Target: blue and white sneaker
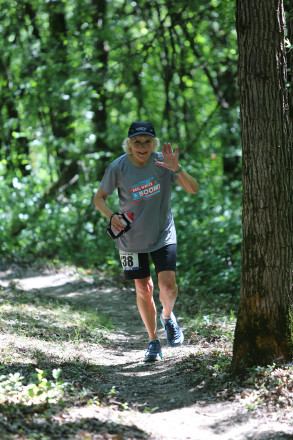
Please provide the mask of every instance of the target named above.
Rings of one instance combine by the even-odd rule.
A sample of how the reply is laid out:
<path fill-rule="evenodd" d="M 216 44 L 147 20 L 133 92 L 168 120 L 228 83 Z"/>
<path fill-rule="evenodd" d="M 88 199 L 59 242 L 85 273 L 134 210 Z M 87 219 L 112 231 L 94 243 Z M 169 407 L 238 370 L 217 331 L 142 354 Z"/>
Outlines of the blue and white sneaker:
<path fill-rule="evenodd" d="M 170 316 L 170 318 L 166 319 L 163 318 L 162 313 L 160 319 L 166 333 L 167 341 L 168 346 L 173 347 L 177 346 L 182 344 L 184 340 L 184 336 L 180 328 L 177 323 L 176 318 L 173 312 L 172 312 Z"/>
<path fill-rule="evenodd" d="M 162 358 L 162 354 L 161 345 L 159 339 L 154 339 L 149 342 L 149 344 L 148 349 L 145 355 L 145 357 L 144 361 L 147 362 L 151 362 L 159 360 Z"/>

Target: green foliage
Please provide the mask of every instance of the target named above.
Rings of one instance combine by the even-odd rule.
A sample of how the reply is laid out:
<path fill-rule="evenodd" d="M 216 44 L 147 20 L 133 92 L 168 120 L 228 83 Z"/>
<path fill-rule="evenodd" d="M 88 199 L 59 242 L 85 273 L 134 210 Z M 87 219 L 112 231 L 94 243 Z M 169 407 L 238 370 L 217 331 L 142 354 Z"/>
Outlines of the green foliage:
<path fill-rule="evenodd" d="M 105 233 L 107 221 L 94 208 L 92 200 L 107 164 L 122 153 L 121 146 L 131 120 L 151 119 L 162 142 L 179 143 L 181 164 L 200 182 L 200 193 L 196 196 L 188 196 L 177 187 L 173 195 L 173 210 L 178 232 L 178 275 L 181 286 L 189 293 L 188 300 L 191 306 L 195 296 L 212 295 L 223 298 L 227 304 L 238 294 L 240 273 L 240 242 L 241 238 L 240 203 L 241 176 L 240 163 L 233 165 L 233 160 L 239 153 L 240 144 L 238 102 L 236 87 L 236 59 L 237 51 L 232 2 L 214 0 L 189 2 L 185 1 L 160 3 L 141 0 L 136 2 L 107 1 L 83 2 L 76 0 L 60 1 L 26 1 L 20 2 L 4 0 L 1 5 L 0 17 L 1 43 L 0 93 L 2 102 L 0 121 L 3 129 L 0 135 L 0 186 L 2 201 L 0 208 L 0 242 L 3 256 L 30 261 L 39 258 L 57 259 L 81 265 L 106 269 L 111 273 L 117 272 L 119 261 L 113 243 Z M 226 170 L 226 159 L 232 160 L 232 169 Z M 110 203 L 114 208 L 117 203 L 113 196 Z"/>
<path fill-rule="evenodd" d="M 190 290 L 191 300 L 190 307 L 192 313 L 192 303 L 196 294 L 200 296 L 215 295 L 225 300 L 229 309 L 231 308 L 230 297 L 238 298 L 240 273 L 241 213 L 240 182 L 233 182 L 233 192 L 220 174 L 221 160 L 218 156 L 216 160 L 209 157 L 198 166 L 190 158 L 188 166 L 182 159 L 183 166 L 196 177 L 200 185 L 200 190 L 197 196 L 185 194 L 181 187 L 174 186 L 172 203 L 178 238 L 178 279 L 182 290 Z M 91 183 L 47 203 L 44 209 L 33 215 L 39 195 L 32 190 L 32 181 L 26 177 L 13 180 L 13 189 L 3 190 L 2 197 L 7 199 L 3 206 L 12 206 L 8 216 L 6 210 L 0 208 L 2 244 L 2 250 L 8 255 L 32 261 L 36 257 L 58 259 L 80 265 L 105 269 L 115 272 L 121 266 L 113 242 L 106 234 L 107 220 L 98 213 L 93 206 L 92 199 L 99 182 Z M 11 227 L 17 227 L 21 222 L 27 225 L 13 241 L 11 238 Z M 117 202 L 114 195 L 109 200 L 113 209 Z"/>
<path fill-rule="evenodd" d="M 200 190 L 197 196 L 185 194 L 181 187 L 174 186 L 172 203 L 178 238 L 178 278 L 181 290 L 190 291 L 190 311 L 193 311 L 192 303 L 197 295 L 206 297 L 215 295 L 226 302 L 228 310 L 233 307 L 231 301 L 238 297 L 240 272 L 241 214 L 240 183 L 236 181 L 233 190 L 233 199 L 223 177 L 218 175 L 221 159 L 208 158 L 198 166 L 190 159 L 188 166 L 182 161 L 183 166 L 196 177 L 200 185 Z M 14 188 L 3 193 L 9 200 L 5 205 L 15 206 L 8 217 L 3 209 L 1 216 L 1 226 L 3 241 L 2 251 L 19 258 L 33 260 L 36 255 L 42 258 L 59 259 L 81 265 L 114 271 L 119 270 L 120 264 L 117 252 L 114 248 L 114 243 L 106 234 L 107 220 L 98 213 L 90 203 L 99 184 L 90 184 L 55 200 L 51 200 L 37 216 L 33 216 L 37 195 L 31 190 L 31 184 L 27 178 L 14 181 Z M 11 241 L 10 232 L 12 223 L 29 222 L 29 227 L 24 228 L 15 241 Z M 114 195 L 109 201 L 114 209 L 116 201 Z"/>
<path fill-rule="evenodd" d="M 120 434 L 124 425 L 123 437 L 145 438 L 138 434 L 133 434 L 134 426 L 126 433 L 128 425 L 115 424 L 129 412 L 133 421 L 133 415 L 140 413 L 163 413 L 164 398 L 156 407 L 150 399 L 146 404 L 144 389 L 138 390 L 141 382 L 137 381 L 137 395 L 132 396 L 133 387 L 126 384 L 132 385 L 134 372 L 141 376 L 149 373 L 149 366 L 124 362 L 119 355 L 109 363 L 109 355 L 121 353 L 117 348 L 115 334 L 109 338 L 110 352 L 101 347 L 101 342 L 85 332 L 84 322 L 88 320 L 91 331 L 94 326 L 105 333 L 98 316 L 95 323 L 91 321 L 90 310 L 81 308 L 78 301 L 58 301 L 55 296 L 48 298 L 36 291 L 25 292 L 17 288 L 17 283 L 11 283 L 8 288 L 1 287 L 0 296 L 3 323 L 0 354 L 0 405 L 3 439 L 21 436 L 25 438 L 72 438 L 77 435 L 81 438 L 105 433 L 105 428 L 109 429 L 109 435 Z M 171 393 L 164 409 L 169 410 L 173 397 L 178 396 L 178 389 L 173 386 L 182 375 L 187 382 L 184 390 L 192 395 L 192 402 L 214 405 L 220 402 L 256 411 L 264 410 L 256 415 L 269 417 L 269 412 L 286 426 L 290 423 L 292 402 L 293 368 L 272 366 L 251 368 L 239 376 L 232 375 L 230 368 L 233 334 L 236 319 L 233 312 L 226 315 L 200 314 L 189 321 L 185 330 L 187 356 L 168 358 L 165 367 L 160 366 L 153 380 L 160 389 L 166 389 L 166 372 L 168 371 Z M 75 339 L 71 330 L 73 326 L 84 337 Z M 47 337 L 54 322 L 59 330 Z M 86 417 L 94 412 L 95 417 Z M 187 406 L 183 400 L 180 405 Z M 27 322 L 32 322 L 31 329 Z M 41 325 L 36 325 L 37 319 Z"/>
<path fill-rule="evenodd" d="M 46 341 L 59 341 L 59 343 L 70 340 L 76 345 L 83 341 L 94 343 L 103 343 L 103 332 L 109 332 L 112 327 L 111 323 L 108 317 L 100 314 L 93 308 L 80 305 L 78 309 L 73 307 L 68 303 L 62 300 L 54 301 L 50 298 L 44 298 L 34 292 L 27 292 L 18 290 L 16 286 L 12 286 L 12 291 L 8 294 L 2 293 L 0 301 L 1 305 L 1 310 L 0 315 L 1 321 L 0 330 L 3 333 L 35 338 L 40 338 Z"/>
<path fill-rule="evenodd" d="M 181 285 L 187 289 L 192 285 L 191 294 L 194 298 L 195 294 L 204 297 L 208 303 L 213 297 L 213 304 L 216 305 L 216 297 L 222 297 L 226 295 L 229 311 L 229 297 L 238 296 L 240 277 L 241 211 L 241 201 L 240 182 L 233 182 L 233 190 L 225 184 L 224 177 L 220 175 L 221 158 L 213 158 L 209 157 L 199 166 L 191 165 L 186 169 L 196 176 L 201 187 L 199 193 L 195 196 L 184 194 L 181 188 L 177 188 L 173 200 L 173 204 L 179 245 L 178 252 L 178 273 Z M 190 308 L 192 312 L 192 302 Z"/>
<path fill-rule="evenodd" d="M 0 398 L 1 404 L 6 403 L 23 403 L 27 405 L 30 405 L 43 402 L 58 402 L 64 395 L 64 393 L 69 384 L 58 379 L 61 373 L 61 369 L 53 369 L 52 374 L 54 380 L 50 380 L 46 379 L 46 372 L 37 368 L 36 370 L 38 383 L 33 382 L 26 385 L 24 381 L 25 378 L 18 373 L 11 373 L 7 375 L 0 375 Z"/>
<path fill-rule="evenodd" d="M 288 406 L 288 405 L 292 406 L 293 401 L 292 397 L 293 385 L 292 374 L 293 376 L 293 368 L 291 367 L 279 368 L 274 364 L 263 367 L 257 366 L 251 369 L 247 370 L 247 375 L 244 382 L 245 386 L 254 388 L 254 393 L 250 393 L 245 396 L 247 402 L 246 405 L 248 409 L 253 410 L 262 407 L 266 407 L 271 411 L 275 411 Z"/>
<path fill-rule="evenodd" d="M 216 348 L 217 342 L 222 347 L 226 347 L 227 350 L 221 353 L 221 355 L 228 354 L 233 340 L 234 331 L 236 323 L 236 316 L 232 310 L 229 315 L 227 314 L 211 315 L 203 315 L 199 314 L 192 319 L 188 320 L 186 332 L 186 336 L 191 343 L 197 344 L 198 341 L 209 343 L 213 342 Z M 217 363 L 221 365 L 221 360 Z"/>

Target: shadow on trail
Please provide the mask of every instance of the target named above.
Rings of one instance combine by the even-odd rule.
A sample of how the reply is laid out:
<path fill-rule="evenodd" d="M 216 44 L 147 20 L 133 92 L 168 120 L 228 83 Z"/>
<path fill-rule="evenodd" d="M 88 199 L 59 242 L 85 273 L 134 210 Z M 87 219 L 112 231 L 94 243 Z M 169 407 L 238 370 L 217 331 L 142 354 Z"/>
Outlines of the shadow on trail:
<path fill-rule="evenodd" d="M 62 406 L 58 405 L 50 404 L 50 412 L 48 415 L 46 405 L 33 405 L 26 407 L 21 404 L 13 404 L 0 408 L 0 413 L 2 416 L 2 420 L 0 420 L 1 440 L 10 440 L 21 433 L 21 438 L 42 438 L 63 440 L 77 438 L 90 439 L 88 438 L 110 439 L 114 438 L 118 440 L 129 439 L 139 439 L 143 440 L 152 438 L 148 434 L 134 425 L 118 423 L 104 420 L 105 416 L 100 418 L 98 412 L 91 415 L 89 410 L 88 416 L 81 417 L 77 420 L 70 417 L 70 413 L 66 414 L 66 409 L 68 406 L 68 402 L 64 402 Z M 60 415 L 62 410 L 62 418 Z"/>
<path fill-rule="evenodd" d="M 209 404 L 214 401 L 214 390 L 210 388 L 213 381 L 213 372 L 206 370 L 203 381 L 202 364 L 207 364 L 210 360 L 202 358 L 197 364 L 193 362 L 191 368 L 184 362 L 190 351 L 188 346 L 172 349 L 166 347 L 164 331 L 160 328 L 159 333 L 162 338 L 164 359 L 160 362 L 145 364 L 143 360 L 148 340 L 147 336 L 136 306 L 136 301 L 133 283 L 129 283 L 127 288 L 123 282 L 119 288 L 109 282 L 101 281 L 93 277 L 89 279 L 73 279 L 69 283 L 66 274 L 52 274 L 49 281 L 54 284 L 60 281 L 60 285 L 45 285 L 49 279 L 45 279 L 39 288 L 35 285 L 21 283 L 11 293 L 17 302 L 39 304 L 50 304 L 51 309 L 55 305 L 63 304 L 73 310 L 80 310 L 81 306 L 86 310 L 93 309 L 110 317 L 116 330 L 116 335 L 108 343 L 106 347 L 97 346 L 98 356 L 94 361 L 104 376 L 102 387 L 107 383 L 115 387 L 120 400 L 142 412 L 147 408 L 159 412 L 189 406 L 199 401 L 203 401 Z M 19 323 L 13 323 L 17 318 L 22 324 L 22 329 L 27 336 L 57 343 L 74 342 L 75 338 L 75 330 L 74 326 L 63 327 L 41 315 L 38 320 L 34 319 L 24 310 L 20 316 L 14 311 L 7 312 L 7 319 L 12 323 L 9 332 L 18 331 Z M 85 380 L 90 393 L 101 391 L 99 377 L 95 378 L 91 376 Z M 85 342 L 89 341 L 91 345 L 91 350 L 95 351 L 95 341 L 91 333 L 86 331 L 86 326 L 80 339 Z M 50 359 L 46 359 L 45 346 L 44 351 L 40 350 L 37 357 L 41 362 L 38 368 L 46 369 L 46 364 L 50 366 Z M 31 271 L 22 275 L 22 280 L 31 280 Z M 56 356 L 54 366 L 62 368 Z"/>
<path fill-rule="evenodd" d="M 31 353 L 27 353 L 28 358 L 37 360 L 37 367 L 46 370 L 50 368 L 62 368 L 62 380 L 78 380 L 81 376 L 88 393 L 103 393 L 105 389 L 115 388 L 118 400 L 139 411 L 149 410 L 159 412 L 185 407 L 204 400 L 212 404 L 213 398 L 206 382 L 198 388 L 202 380 L 202 375 L 197 373 L 196 369 L 201 369 L 200 365 L 193 368 L 186 368 L 184 360 L 189 355 L 189 347 L 184 347 L 179 357 L 180 349 L 169 349 L 163 341 L 164 358 L 160 362 L 145 364 L 143 360 L 148 338 L 137 310 L 134 292 L 125 288 L 111 287 L 111 292 L 105 292 L 105 288 L 95 284 L 89 285 L 78 280 L 76 283 L 79 287 L 79 300 L 68 296 L 72 294 L 75 283 L 66 283 L 58 288 L 44 287 L 39 289 L 24 291 L 19 288 L 10 291 L 10 300 L 25 304 L 43 305 L 50 304 L 51 309 L 63 304 L 73 310 L 78 310 L 82 307 L 89 308 L 92 300 L 99 305 L 98 311 L 112 317 L 116 332 L 111 340 L 106 338 L 107 346 L 103 347 L 94 341 L 92 334 L 85 329 L 81 337 L 82 344 L 88 342 L 93 353 L 96 349 L 97 355 L 91 358 L 91 364 L 82 363 L 85 374 L 75 371 L 76 379 L 72 378 L 71 370 L 76 365 L 75 361 L 64 364 L 60 360 L 60 354 L 50 358 L 46 352 L 46 345 L 32 348 Z M 75 343 L 75 325 L 63 327 L 56 321 L 48 320 L 46 316 L 40 314 L 37 319 L 31 317 L 29 312 L 23 309 L 21 313 L 11 310 L 6 313 L 6 318 L 9 323 L 9 333 L 55 343 L 53 344 Z M 76 341 L 76 348 L 71 356 L 76 356 L 79 349 L 78 341 Z M 29 348 L 18 346 L 17 350 L 26 352 Z M 93 375 L 88 365 L 95 365 Z M 13 362 L 9 364 L 9 369 L 15 369 Z M 55 350 L 51 346 L 50 351 Z M 160 329 L 163 337 L 164 332 Z"/>
<path fill-rule="evenodd" d="M 72 359 L 62 361 L 60 354 L 55 356 L 47 353 L 47 341 L 57 344 L 75 343 L 74 336 L 74 326 L 63 327 L 41 316 L 37 319 L 32 319 L 25 309 L 21 315 L 13 310 L 7 311 L 7 319 L 10 323 L 9 334 L 19 336 L 19 325 L 13 324 L 14 319 L 21 321 L 24 335 L 44 341 L 43 346 L 34 347 L 16 347 L 19 353 L 23 351 L 29 359 L 34 360 L 31 364 L 20 364 L 11 360 L 6 364 L 0 365 L 2 375 L 19 371 L 28 380 L 34 373 L 36 367 L 50 373 L 55 368 L 60 368 L 62 372 L 62 380 L 73 384 L 76 393 L 83 392 L 84 398 L 77 397 L 79 408 L 88 409 L 88 400 L 92 398 L 102 401 L 108 398 L 113 389 L 115 403 L 108 401 L 109 406 L 116 405 L 118 409 L 129 408 L 142 413 L 147 412 L 158 416 L 168 412 L 201 406 L 204 413 L 205 407 L 210 414 L 215 413 L 223 403 L 217 393 L 227 386 L 214 378 L 214 370 L 208 368 L 212 353 L 196 355 L 189 359 L 190 353 L 196 352 L 193 346 L 185 345 L 177 349 L 169 349 L 162 337 L 164 358 L 159 362 L 145 364 L 143 360 L 147 339 L 146 333 L 137 310 L 135 294 L 132 283 L 121 283 L 113 285 L 111 281 L 96 277 L 82 278 L 81 276 L 49 273 L 44 277 L 29 271 L 25 273 L 10 273 L 8 287 L 10 298 L 21 304 L 46 305 L 59 307 L 63 305 L 70 311 L 95 311 L 111 318 L 115 329 L 113 337 L 108 339 L 105 347 L 94 340 L 90 330 L 87 334 L 86 325 L 82 337 L 82 343 L 89 343 L 91 351 L 96 351 L 98 355 L 90 357 L 80 360 L 76 360 L 77 352 L 72 352 Z M 59 423 L 43 420 L 37 424 L 45 434 L 61 424 L 64 431 L 62 438 L 70 438 L 68 433 L 74 428 L 78 430 L 86 427 L 88 432 L 104 429 L 111 433 L 123 431 L 122 438 L 125 434 L 124 429 L 137 429 L 129 438 L 147 438 L 143 432 L 135 427 L 121 427 L 117 422 L 112 432 L 113 423 L 101 421 L 97 413 L 92 417 L 83 416 L 80 422 L 64 420 Z M 252 412 L 240 408 L 232 413 L 227 413 L 216 423 L 212 418 L 209 427 L 216 434 L 225 433 L 236 424 L 244 424 L 254 416 Z M 273 438 L 268 431 L 267 436 L 253 437 L 258 440 L 281 439 L 290 439 L 285 433 L 275 433 Z M 67 398 L 65 404 L 67 409 L 75 406 L 75 400 Z M 24 415 L 23 421 L 24 431 L 29 427 Z M 60 404 L 53 411 L 60 412 Z M 76 350 L 78 353 L 79 347 L 77 340 Z M 154 296 L 158 303 L 157 291 Z M 165 336 L 161 328 L 159 334 Z M 20 414 L 24 410 L 20 404 Z M 6 408 L 9 417 L 9 404 Z"/>
<path fill-rule="evenodd" d="M 215 396 L 215 391 L 208 382 L 196 390 L 196 379 L 192 371 L 184 375 L 185 388 L 180 381 L 176 400 L 168 393 L 162 393 L 162 388 L 174 387 L 178 386 L 178 377 L 182 377 L 181 362 L 166 370 L 163 362 L 152 364 L 145 364 L 127 363 L 116 368 L 76 361 L 54 363 L 42 353 L 43 359 L 38 362 L 38 368 L 46 370 L 49 376 L 54 368 L 62 368 L 62 380 L 74 384 L 75 394 L 86 392 L 83 399 L 79 398 L 78 403 L 79 419 L 71 418 L 71 409 L 76 407 L 75 397 L 67 398 L 60 405 L 49 404 L 49 414 L 45 415 L 48 408 L 45 404 L 34 405 L 27 407 L 21 404 L 2 405 L 0 409 L 4 421 L 0 422 L 0 428 L 9 435 L 17 432 L 21 429 L 22 434 L 30 434 L 36 431 L 53 439 L 61 438 L 65 440 L 72 438 L 73 433 L 84 432 L 92 434 L 120 434 L 121 438 L 138 439 L 150 439 L 154 438 L 135 425 L 128 422 L 119 424 L 116 420 L 111 421 L 110 409 L 113 404 L 122 411 L 121 416 L 123 420 L 123 406 L 126 402 L 129 408 L 137 411 L 161 414 L 171 411 L 185 408 L 195 403 L 201 402 L 215 413 L 219 410 Z M 210 431 L 217 435 L 225 434 L 236 425 L 245 425 L 249 418 L 253 418 L 253 414 L 247 411 L 243 417 L 243 410 L 232 414 L 223 414 L 220 420 L 209 425 Z M 27 378 L 27 384 L 33 377 L 33 366 L 16 363 L 12 363 L 8 366 L 0 365 L 3 374 L 19 372 Z M 293 437 L 281 431 L 254 433 L 253 440 L 289 440 Z M 88 407 L 88 399 L 97 399 L 105 408 L 109 408 L 106 418 L 98 406 Z M 248 433 L 242 440 L 253 438 Z M 138 379 L 134 381 L 132 373 L 137 375 Z M 192 417 L 198 417 L 195 410 Z M 116 389 L 114 396 L 110 391 Z M 122 382 L 121 377 L 127 373 Z M 162 437 L 156 435 L 156 440 Z"/>
<path fill-rule="evenodd" d="M 216 403 L 214 392 L 207 377 L 207 384 L 197 389 L 199 381 L 194 371 L 184 372 L 184 364 L 181 360 L 176 364 L 168 367 L 168 360 L 155 363 L 139 363 L 131 362 L 116 366 L 108 366 L 75 360 L 63 362 L 57 359 L 54 360 L 43 351 L 34 349 L 31 353 L 31 358 L 39 359 L 33 364 L 26 364 L 10 361 L 6 364 L 0 364 L 1 374 L 5 375 L 19 373 L 23 378 L 24 386 L 32 382 L 37 383 L 36 368 L 45 371 L 47 380 L 53 380 L 52 369 L 60 368 L 62 372 L 60 378 L 64 382 L 74 386 L 75 393 L 82 389 L 85 396 L 82 400 L 85 405 L 90 398 L 95 398 L 101 402 L 108 403 L 111 395 L 122 410 L 124 403 L 128 403 L 128 407 L 143 412 L 149 411 L 158 413 L 186 407 L 199 402 L 203 402 L 208 405 Z M 164 393 L 164 389 L 173 389 L 177 399 L 169 392 Z M 29 350 L 24 347 L 23 350 L 29 358 Z"/>
<path fill-rule="evenodd" d="M 69 307 L 71 311 L 86 311 L 95 312 L 100 316 L 106 316 L 113 324 L 116 331 L 124 333 L 128 337 L 123 339 L 123 351 L 132 350 L 136 342 L 138 347 L 145 346 L 147 339 L 145 330 L 137 309 L 134 282 L 127 282 L 123 279 L 119 280 L 119 286 L 116 281 L 92 276 L 86 276 L 76 273 L 69 275 L 62 272 L 36 273 L 31 269 L 25 267 L 22 271 L 17 266 L 13 272 L 13 266 L 6 277 L 11 282 L 5 285 L 12 290 L 15 301 L 22 304 L 51 305 Z M 23 310 L 22 317 L 24 331 L 28 330 L 31 337 L 36 336 L 46 340 L 51 340 L 51 336 L 56 337 L 65 341 L 74 338 L 74 326 L 65 329 L 47 321 L 41 315 L 35 323 L 35 334 L 33 328 L 31 316 Z M 0 268 L 0 286 L 5 279 L 4 272 L 5 267 Z M 9 318 L 13 321 L 17 317 L 11 310 Z M 85 341 L 89 340 L 86 328 L 83 333 Z M 12 328 L 16 328 L 18 324 L 12 324 Z M 104 325 L 103 321 L 99 323 Z"/>
<path fill-rule="evenodd" d="M 75 360 L 62 362 L 59 358 L 52 360 L 51 356 L 39 349 L 29 350 L 23 346 L 23 349 L 18 349 L 19 353 L 24 352 L 26 356 L 36 360 L 33 364 L 21 364 L 10 359 L 8 364 L 0 364 L 1 374 L 7 375 L 17 373 L 24 377 L 25 385 L 36 380 L 36 368 L 46 371 L 46 377 L 52 380 L 52 370 L 58 368 L 62 370 L 61 377 L 62 381 L 74 385 L 75 390 L 83 390 L 87 401 L 94 397 L 101 401 L 111 395 L 111 390 L 116 390 L 113 394 L 121 409 L 126 402 L 128 407 L 141 412 L 148 412 L 159 413 L 187 407 L 197 403 L 203 403 L 210 406 L 217 402 L 215 389 L 212 376 L 206 378 L 206 383 L 202 383 L 202 377 L 197 375 L 195 370 L 186 370 L 183 360 L 176 363 L 167 360 L 155 363 L 147 363 L 127 362 L 117 365 L 105 365 Z"/>

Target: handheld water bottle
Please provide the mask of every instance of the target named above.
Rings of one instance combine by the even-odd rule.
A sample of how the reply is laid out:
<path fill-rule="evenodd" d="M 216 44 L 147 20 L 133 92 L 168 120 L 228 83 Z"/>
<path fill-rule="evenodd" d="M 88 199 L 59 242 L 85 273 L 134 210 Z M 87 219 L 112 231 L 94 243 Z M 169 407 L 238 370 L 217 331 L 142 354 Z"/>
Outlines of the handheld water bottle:
<path fill-rule="evenodd" d="M 115 239 L 119 238 L 131 229 L 131 225 L 134 220 L 134 214 L 130 212 L 126 212 L 124 213 L 120 213 L 122 214 L 117 213 L 112 214 L 110 221 L 107 228 L 107 232 L 109 236 L 113 239 Z M 112 230 L 112 224 L 111 226 L 112 217 L 116 214 L 116 215 L 120 215 L 123 217 L 119 220 L 125 225 L 124 229 L 120 231 L 116 231 Z"/>

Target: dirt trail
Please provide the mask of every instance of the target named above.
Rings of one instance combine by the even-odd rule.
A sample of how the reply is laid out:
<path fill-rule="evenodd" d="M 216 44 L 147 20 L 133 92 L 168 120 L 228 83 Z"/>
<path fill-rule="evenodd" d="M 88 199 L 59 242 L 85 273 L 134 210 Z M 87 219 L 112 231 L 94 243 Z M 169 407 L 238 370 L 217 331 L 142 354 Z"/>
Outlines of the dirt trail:
<path fill-rule="evenodd" d="M 260 416 L 247 409 L 239 399 L 220 401 L 206 385 L 198 381 L 195 369 L 189 369 L 186 361 L 190 355 L 197 353 L 197 347 L 186 342 L 182 347 L 173 349 L 167 347 L 163 329 L 158 330 L 163 346 L 163 360 L 152 364 L 144 364 L 143 359 L 147 344 L 147 335 L 136 308 L 135 293 L 131 284 L 127 287 L 122 283 L 118 286 L 109 281 L 90 275 L 85 275 L 74 269 L 55 270 L 42 268 L 25 268 L 16 265 L 0 270 L 0 280 L 2 287 L 14 281 L 22 290 L 37 291 L 41 294 L 77 303 L 90 305 L 101 313 L 111 316 L 115 329 L 108 348 L 97 346 L 95 354 L 103 371 L 104 381 L 114 386 L 120 401 L 127 402 L 128 409 L 123 412 L 123 422 L 136 427 L 139 432 L 146 432 L 148 437 L 128 437 L 139 438 L 178 440 L 207 440 L 260 440 L 293 439 L 288 427 L 275 421 L 272 417 Z M 106 408 L 73 408 L 69 416 L 74 419 L 87 418 L 97 418 L 102 421 L 111 419 L 113 422 L 121 420 L 121 412 L 110 406 Z M 160 308 L 156 293 L 155 297 L 159 312 Z M 179 322 L 184 329 L 184 322 L 178 317 Z"/>

